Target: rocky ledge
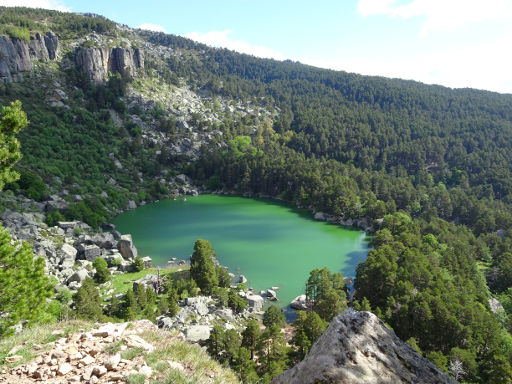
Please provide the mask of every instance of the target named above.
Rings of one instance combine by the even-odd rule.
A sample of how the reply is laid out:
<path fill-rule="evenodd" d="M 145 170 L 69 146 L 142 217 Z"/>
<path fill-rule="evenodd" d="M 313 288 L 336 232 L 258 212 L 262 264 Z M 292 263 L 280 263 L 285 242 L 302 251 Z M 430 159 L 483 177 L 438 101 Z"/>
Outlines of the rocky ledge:
<path fill-rule="evenodd" d="M 96 258 L 101 257 L 107 261 L 111 274 L 130 272 L 133 268 L 133 262 L 137 254 L 137 250 L 134 246 L 130 235 L 122 235 L 116 231 L 94 233 L 87 224 L 79 221 L 59 222 L 57 226 L 49 227 L 43 222 L 45 216 L 41 213 L 20 213 L 8 209 L 0 215 L 1 222 L 9 231 L 14 240 L 26 240 L 30 242 L 36 255 L 43 257 L 46 263 L 46 268 L 49 275 L 56 277 L 60 284 L 68 286 L 72 290 L 77 290 L 84 279 L 95 274 L 92 264 Z M 152 260 L 146 260 L 147 267 Z"/>
<path fill-rule="evenodd" d="M 271 383 L 276 384 L 345 383 L 386 384 L 399 383 L 420 384 L 457 384 L 451 378 L 401 340 L 380 320 L 372 313 L 363 311 L 359 312 L 349 309 L 335 317 L 321 337 L 316 341 L 302 362 L 275 378 Z"/>

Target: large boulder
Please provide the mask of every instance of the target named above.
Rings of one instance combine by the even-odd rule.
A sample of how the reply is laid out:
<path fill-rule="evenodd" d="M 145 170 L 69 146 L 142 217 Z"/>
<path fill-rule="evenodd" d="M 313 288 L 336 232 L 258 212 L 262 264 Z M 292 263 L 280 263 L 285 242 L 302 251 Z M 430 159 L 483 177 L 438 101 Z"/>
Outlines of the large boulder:
<path fill-rule="evenodd" d="M 277 301 L 277 293 L 272 289 L 268 289 L 267 292 L 267 299 L 271 301 Z"/>
<path fill-rule="evenodd" d="M 94 261 L 98 256 L 99 258 L 101 254 L 101 250 L 97 245 L 91 244 L 89 245 L 85 244 L 81 244 L 77 247 L 79 252 L 80 258 L 90 261 Z"/>
<path fill-rule="evenodd" d="M 186 328 L 184 333 L 187 340 L 191 342 L 196 342 L 203 341 L 207 340 L 210 336 L 210 327 L 205 325 L 194 325 Z"/>
<path fill-rule="evenodd" d="M 251 310 L 257 312 L 261 311 L 263 307 L 264 303 L 264 299 L 260 295 L 252 294 L 248 293 L 245 297 L 248 302 L 248 305 Z"/>
<path fill-rule="evenodd" d="M 204 296 L 199 296 L 195 297 L 186 298 L 185 303 L 187 306 L 192 308 L 198 315 L 203 316 L 207 315 L 209 312 L 208 305 L 212 302 L 211 298 Z"/>
<path fill-rule="evenodd" d="M 85 269 L 79 269 L 79 270 L 72 274 L 67 280 L 67 284 L 69 284 L 73 282 L 82 283 L 88 276 L 88 271 Z"/>
<path fill-rule="evenodd" d="M 299 295 L 301 296 L 297 296 L 290 304 L 290 307 L 297 310 L 307 310 L 308 308 L 306 297 L 306 295 Z"/>
<path fill-rule="evenodd" d="M 102 233 L 98 233 L 91 237 L 91 242 L 101 248 L 108 249 L 116 248 L 117 246 L 117 242 L 114 238 L 113 234 L 108 232 L 104 232 Z"/>
<path fill-rule="evenodd" d="M 75 263 L 77 253 L 77 249 L 76 249 L 72 246 L 66 243 L 64 243 L 61 248 L 59 252 L 59 255 L 61 260 L 60 264 L 63 269 L 74 267 L 73 266 Z"/>
<path fill-rule="evenodd" d="M 349 308 L 334 318 L 326 330 L 314 344 L 302 362 L 275 378 L 271 384 L 355 383 L 376 384 L 392 383 L 455 384 L 457 383 L 438 368 L 431 362 L 419 354 L 406 343 L 401 340 L 380 320 L 372 313 L 363 311 L 357 312 Z"/>
<path fill-rule="evenodd" d="M 144 289 L 150 288 L 156 292 L 159 293 L 162 287 L 161 286 L 162 282 L 161 279 L 159 279 L 157 275 L 153 274 L 148 274 L 133 283 L 133 287 L 134 293 L 139 285 L 143 285 Z"/>
<path fill-rule="evenodd" d="M 137 250 L 133 244 L 132 238 L 130 234 L 125 234 L 127 235 L 122 235 L 118 242 L 118 248 L 120 252 L 124 259 L 132 259 L 136 257 L 137 255 Z"/>

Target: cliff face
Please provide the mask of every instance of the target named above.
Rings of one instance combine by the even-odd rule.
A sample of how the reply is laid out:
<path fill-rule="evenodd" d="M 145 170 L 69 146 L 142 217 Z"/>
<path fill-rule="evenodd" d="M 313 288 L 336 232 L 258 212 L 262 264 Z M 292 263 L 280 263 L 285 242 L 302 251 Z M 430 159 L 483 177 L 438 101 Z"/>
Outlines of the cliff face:
<path fill-rule="evenodd" d="M 83 71 L 88 74 L 91 80 L 98 83 L 103 82 L 107 79 L 108 72 L 118 73 L 127 72 L 132 76 L 137 68 L 144 68 L 144 59 L 142 51 L 137 49 L 117 47 L 113 48 L 91 48 L 79 47 L 75 53 L 75 60 L 78 67 Z"/>
<path fill-rule="evenodd" d="M 22 73 L 32 70 L 34 60 L 53 60 L 57 57 L 58 43 L 58 37 L 52 32 L 47 32 L 44 36 L 38 33 L 31 37 L 29 43 L 23 40 L 6 36 L 0 36 L 0 80 L 6 82 L 21 81 L 23 77 Z"/>
<path fill-rule="evenodd" d="M 455 384 L 455 382 L 432 363 L 413 350 L 410 346 L 401 340 L 374 315 L 369 312 L 359 312 L 349 309 L 335 317 L 321 337 L 317 340 L 303 361 L 274 379 L 271 384 L 345 383 L 386 384 L 404 383 L 415 384 Z"/>

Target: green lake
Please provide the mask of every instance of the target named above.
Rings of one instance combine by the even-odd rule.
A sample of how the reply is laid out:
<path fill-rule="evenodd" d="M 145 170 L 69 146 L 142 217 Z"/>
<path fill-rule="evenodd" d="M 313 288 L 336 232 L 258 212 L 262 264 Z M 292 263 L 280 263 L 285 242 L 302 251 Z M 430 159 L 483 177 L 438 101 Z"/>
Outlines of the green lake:
<path fill-rule="evenodd" d="M 152 257 L 154 265 L 166 266 L 171 257 L 188 260 L 196 239 L 201 238 L 210 241 L 216 252 L 218 261 L 236 275 L 243 274 L 248 280 L 248 285 L 257 291 L 277 286 L 281 288 L 277 291 L 280 305 L 284 307 L 295 297 L 303 293 L 304 285 L 312 269 L 326 267 L 333 272 L 343 272 L 344 276 L 354 276 L 357 264 L 366 258 L 368 251 L 368 239 L 364 232 L 313 220 L 310 212 L 271 200 L 211 195 L 202 195 L 195 197 L 163 200 L 123 213 L 112 221 L 121 233 L 131 233 L 139 254 Z"/>

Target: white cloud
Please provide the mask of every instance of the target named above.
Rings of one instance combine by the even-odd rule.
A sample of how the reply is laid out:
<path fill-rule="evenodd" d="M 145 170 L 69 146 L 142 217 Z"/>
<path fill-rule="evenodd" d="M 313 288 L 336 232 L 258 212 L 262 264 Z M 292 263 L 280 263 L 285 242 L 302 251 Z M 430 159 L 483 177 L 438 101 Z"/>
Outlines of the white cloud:
<path fill-rule="evenodd" d="M 464 25 L 485 21 L 494 20 L 508 20 L 512 21 L 512 0 L 506 0 L 412 0 L 405 4 L 400 3 L 396 0 L 359 0 L 358 7 L 358 12 L 363 16 L 382 15 L 407 19 L 413 17 L 422 17 L 425 19 L 420 32 L 420 36 L 423 37 L 432 32 L 453 30 Z"/>
<path fill-rule="evenodd" d="M 12 7 L 16 6 L 21 7 L 42 8 L 56 10 L 64 12 L 70 12 L 72 8 L 65 6 L 63 2 L 58 0 L 0 0 L 0 6 L 5 6 Z"/>
<path fill-rule="evenodd" d="M 451 48 L 403 58 L 390 57 L 366 59 L 337 59 L 323 60 L 307 58 L 300 60 L 301 62 L 319 67 L 340 70 L 362 74 L 414 80 L 429 84 L 437 84 L 454 88 L 474 88 L 512 94 L 512 76 L 510 72 L 510 62 L 512 62 L 512 51 L 502 48 L 512 46 L 512 37 L 504 36 L 491 43 L 487 41 L 469 48 Z"/>
<path fill-rule="evenodd" d="M 145 23 L 135 27 L 135 28 L 147 30 L 156 32 L 160 32 L 167 33 L 166 29 L 163 26 L 155 24 L 149 23 Z"/>
<path fill-rule="evenodd" d="M 239 52 L 265 58 L 273 58 L 279 60 L 285 60 L 283 54 L 270 48 L 263 46 L 255 46 L 241 40 L 232 39 L 229 35 L 233 32 L 230 30 L 225 30 L 223 31 L 210 31 L 205 33 L 195 32 L 188 33 L 183 36 L 210 46 L 225 48 Z"/>

